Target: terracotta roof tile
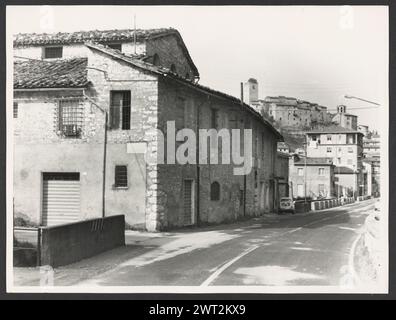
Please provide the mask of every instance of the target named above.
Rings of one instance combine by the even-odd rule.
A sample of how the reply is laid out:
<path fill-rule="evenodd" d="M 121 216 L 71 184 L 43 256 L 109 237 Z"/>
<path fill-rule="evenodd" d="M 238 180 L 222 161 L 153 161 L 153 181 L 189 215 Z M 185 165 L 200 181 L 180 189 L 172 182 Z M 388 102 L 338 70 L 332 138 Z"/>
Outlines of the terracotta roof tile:
<path fill-rule="evenodd" d="M 86 87 L 88 83 L 86 67 L 87 67 L 87 58 L 76 58 L 72 59 L 65 59 L 50 61 L 33 60 L 19 61 L 14 62 L 14 89 L 54 88 L 79 88 Z"/>
<path fill-rule="evenodd" d="M 87 41 L 95 41 L 99 42 L 106 41 L 123 41 L 134 40 L 135 30 L 133 29 L 126 29 L 118 30 L 114 29 L 112 30 L 97 30 L 85 31 L 69 32 L 47 33 L 35 34 L 37 33 L 25 33 L 15 34 L 13 42 L 14 46 L 34 45 L 53 44 L 58 44 L 83 43 Z M 136 29 L 136 41 L 141 42 L 148 38 L 178 32 L 174 29 L 168 28 L 161 28 L 157 29 Z"/>

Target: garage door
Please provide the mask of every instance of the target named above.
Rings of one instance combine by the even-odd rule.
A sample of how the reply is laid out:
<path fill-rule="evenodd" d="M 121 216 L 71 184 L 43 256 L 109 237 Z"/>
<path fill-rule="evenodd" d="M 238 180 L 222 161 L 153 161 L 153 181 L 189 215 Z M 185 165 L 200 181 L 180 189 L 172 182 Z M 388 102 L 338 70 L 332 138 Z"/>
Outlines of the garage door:
<path fill-rule="evenodd" d="M 47 226 L 57 225 L 61 224 L 74 222 L 79 220 L 80 212 L 80 173 L 43 173 L 43 196 L 42 225 Z"/>

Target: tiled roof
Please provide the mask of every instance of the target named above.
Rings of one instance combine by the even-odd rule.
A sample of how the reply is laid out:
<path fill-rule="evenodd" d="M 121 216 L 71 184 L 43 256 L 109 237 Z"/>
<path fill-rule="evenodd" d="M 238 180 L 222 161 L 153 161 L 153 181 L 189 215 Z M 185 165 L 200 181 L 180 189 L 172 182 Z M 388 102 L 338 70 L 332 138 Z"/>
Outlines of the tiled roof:
<path fill-rule="evenodd" d="M 337 166 L 334 171 L 337 174 L 352 174 L 357 173 L 354 170 L 348 167 L 342 166 Z"/>
<path fill-rule="evenodd" d="M 307 165 L 333 165 L 333 160 L 332 158 L 322 157 L 308 157 L 306 160 Z M 305 165 L 305 159 L 306 158 L 302 157 L 300 158 L 293 163 L 296 165 Z"/>
<path fill-rule="evenodd" d="M 106 54 L 110 56 L 114 59 L 120 60 L 132 65 L 138 68 L 166 77 L 176 80 L 194 88 L 223 98 L 234 102 L 241 105 L 241 107 L 245 108 L 269 128 L 279 139 L 283 140 L 283 138 L 279 131 L 268 121 L 261 116 L 262 115 L 253 109 L 253 108 L 246 104 L 241 102 L 241 100 L 233 96 L 227 94 L 196 83 L 194 83 L 183 78 L 174 73 L 169 69 L 164 67 L 152 65 L 143 61 L 124 54 L 118 50 L 115 50 L 103 45 L 91 42 L 87 42 L 86 46 L 92 49 L 97 50 Z"/>
<path fill-rule="evenodd" d="M 86 87 L 88 83 L 86 67 L 87 67 L 87 58 L 76 58 L 72 59 L 66 59 L 50 61 L 33 60 L 19 61 L 14 62 L 14 89 L 54 88 L 79 88 Z"/>
<path fill-rule="evenodd" d="M 13 43 L 14 47 L 42 45 L 82 44 L 89 41 L 91 42 L 106 43 L 113 42 L 134 41 L 136 36 L 136 41 L 140 43 L 148 39 L 171 35 L 175 35 L 179 44 L 192 67 L 195 76 L 199 77 L 199 73 L 180 34 L 176 29 L 170 28 L 159 28 L 157 29 L 125 29 L 119 30 L 115 29 L 111 30 L 98 30 L 73 32 L 46 33 L 39 34 L 33 33 L 21 33 L 14 36 Z"/>
<path fill-rule="evenodd" d="M 338 125 L 333 125 L 329 126 L 323 127 L 310 131 L 306 132 L 307 134 L 326 133 L 357 133 L 362 134 L 361 132 L 348 128 L 342 127 Z"/>
<path fill-rule="evenodd" d="M 151 37 L 155 37 L 170 34 L 177 32 L 175 29 L 167 28 L 160 28 L 158 29 L 137 29 L 135 34 L 135 29 L 111 30 L 95 30 L 87 31 L 69 32 L 47 33 L 35 34 L 37 33 L 21 33 L 14 36 L 14 46 L 33 45 L 61 44 L 82 43 L 89 41 L 103 42 L 116 41 L 123 41 L 134 40 L 136 33 L 136 41 L 141 42 Z"/>

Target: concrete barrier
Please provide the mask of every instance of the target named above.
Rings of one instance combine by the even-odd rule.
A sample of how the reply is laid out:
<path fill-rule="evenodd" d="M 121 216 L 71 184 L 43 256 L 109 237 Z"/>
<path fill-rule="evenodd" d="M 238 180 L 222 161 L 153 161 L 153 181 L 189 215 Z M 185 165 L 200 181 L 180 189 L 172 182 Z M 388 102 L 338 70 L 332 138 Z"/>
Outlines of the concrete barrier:
<path fill-rule="evenodd" d="M 356 200 L 352 197 L 342 198 L 337 199 L 317 200 L 312 201 L 310 205 L 311 210 L 314 211 L 322 210 L 340 206 L 352 203 L 356 202 L 354 201 Z"/>
<path fill-rule="evenodd" d="M 39 227 L 39 265 L 48 265 L 55 267 L 72 263 L 87 258 L 116 247 L 125 245 L 125 220 L 124 215 L 116 215 L 103 218 L 87 220 L 68 224 L 46 227 Z"/>

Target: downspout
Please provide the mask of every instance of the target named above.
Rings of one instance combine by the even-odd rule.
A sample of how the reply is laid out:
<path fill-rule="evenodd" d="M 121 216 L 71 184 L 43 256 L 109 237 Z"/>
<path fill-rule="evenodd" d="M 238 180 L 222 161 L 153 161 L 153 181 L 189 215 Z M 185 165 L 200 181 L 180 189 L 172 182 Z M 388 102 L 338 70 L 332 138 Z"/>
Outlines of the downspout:
<path fill-rule="evenodd" d="M 106 217 L 105 216 L 105 209 L 106 201 L 105 203 L 106 193 L 106 174 L 107 152 L 107 141 L 108 119 L 108 112 L 97 104 L 92 98 L 85 94 L 85 89 L 83 89 L 83 96 L 86 98 L 102 112 L 105 114 L 104 135 L 103 157 L 103 168 L 102 175 L 103 173 L 102 182 L 102 218 Z"/>
<path fill-rule="evenodd" d="M 243 180 L 243 188 L 244 192 L 243 197 L 243 216 L 246 216 L 246 191 L 247 179 L 246 174 L 244 171 Z M 243 82 L 240 83 L 241 104 L 243 107 L 244 101 L 243 103 L 244 97 L 244 95 Z M 245 120 L 244 123 L 245 125 Z M 245 145 L 245 140 L 244 143 Z"/>

